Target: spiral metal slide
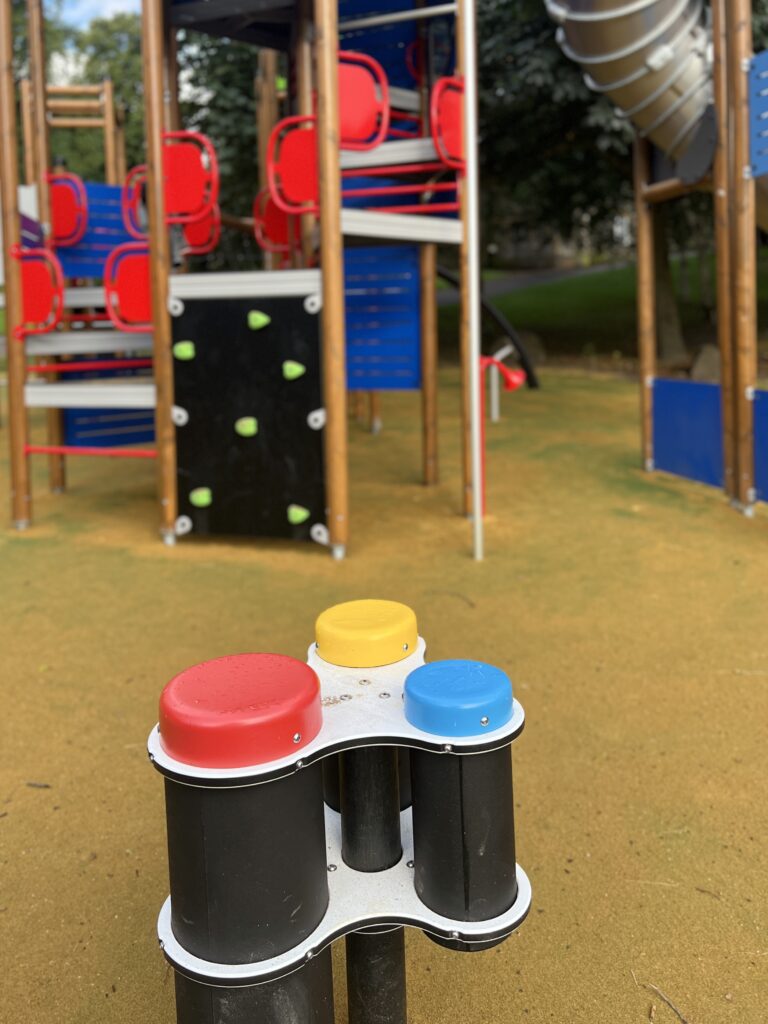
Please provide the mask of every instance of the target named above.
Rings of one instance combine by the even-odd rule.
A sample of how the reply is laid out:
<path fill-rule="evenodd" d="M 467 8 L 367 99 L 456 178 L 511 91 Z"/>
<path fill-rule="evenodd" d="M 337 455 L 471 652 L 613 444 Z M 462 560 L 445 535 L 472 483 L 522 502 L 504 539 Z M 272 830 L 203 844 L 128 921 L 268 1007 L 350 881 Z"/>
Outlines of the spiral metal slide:
<path fill-rule="evenodd" d="M 707 174 L 714 154 L 715 135 L 711 117 L 713 97 L 712 75 L 713 51 L 710 33 L 703 21 L 703 0 L 544 0 L 548 13 L 557 25 L 557 40 L 566 55 L 582 67 L 588 87 L 609 97 L 623 117 L 632 122 L 642 138 L 647 138 L 675 163 L 677 176 L 693 182 Z M 768 230 L 768 178 L 757 180 L 757 224 Z"/>

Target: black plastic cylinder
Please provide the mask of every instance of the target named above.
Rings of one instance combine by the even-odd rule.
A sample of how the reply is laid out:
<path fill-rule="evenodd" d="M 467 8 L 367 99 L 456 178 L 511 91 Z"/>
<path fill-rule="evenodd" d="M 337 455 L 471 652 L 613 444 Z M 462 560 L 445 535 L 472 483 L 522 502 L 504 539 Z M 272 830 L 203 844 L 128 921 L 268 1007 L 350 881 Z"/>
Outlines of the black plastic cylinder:
<path fill-rule="evenodd" d="M 290 1024 L 334 1024 L 331 949 L 327 948 L 299 970 L 281 979 L 261 985 L 242 988 L 220 988 L 191 981 L 177 973 L 176 978 L 176 1003 L 178 1020 L 184 1024 Z"/>
<path fill-rule="evenodd" d="M 511 907 L 517 895 L 511 750 L 507 747 L 489 753 L 466 755 L 411 750 L 411 774 L 413 794 L 414 884 L 418 896 L 432 911 L 458 921 L 485 921 L 501 915 Z M 496 941 L 472 946 L 453 940 L 436 940 L 442 945 L 469 950 L 495 945 Z"/>
<path fill-rule="evenodd" d="M 341 811 L 340 780 L 340 756 L 333 755 L 324 759 L 323 764 L 324 798 L 327 805 L 336 812 Z M 398 747 L 397 751 L 398 757 L 398 779 L 400 810 L 405 810 L 411 806 L 410 757 L 409 749 L 405 747 Z"/>
<path fill-rule="evenodd" d="M 369 1024 L 403 1024 L 407 1019 L 406 991 L 404 966 L 405 962 L 404 929 L 396 928 L 381 932 L 360 932 L 349 935 L 346 940 L 348 1009 L 350 1022 L 365 1022 Z"/>
<path fill-rule="evenodd" d="M 321 771 L 319 763 L 280 780 L 238 788 L 203 788 L 165 780 L 173 935 L 187 951 L 203 959 L 219 963 L 250 963 L 269 959 L 295 947 L 315 930 L 325 913 L 329 900 Z"/>
<path fill-rule="evenodd" d="M 390 747 L 373 747 L 345 752 L 340 759 L 340 795 L 343 860 L 357 871 L 376 872 L 392 867 L 402 856 L 398 778 L 398 749 Z M 346 936 L 346 945 L 349 1024 L 407 1024 L 405 959 L 403 929 L 373 928 Z"/>

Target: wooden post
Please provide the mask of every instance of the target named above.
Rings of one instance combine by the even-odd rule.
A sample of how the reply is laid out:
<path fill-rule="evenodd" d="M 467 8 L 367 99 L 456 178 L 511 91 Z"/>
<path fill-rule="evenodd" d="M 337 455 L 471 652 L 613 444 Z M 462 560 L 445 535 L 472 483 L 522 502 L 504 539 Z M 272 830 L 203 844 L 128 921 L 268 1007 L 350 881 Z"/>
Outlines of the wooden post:
<path fill-rule="evenodd" d="M 323 297 L 322 320 L 322 362 L 324 401 L 326 413 L 325 440 L 327 501 L 329 508 L 330 541 L 334 557 L 343 558 L 348 541 L 348 458 L 344 273 L 341 222 L 341 193 L 339 146 L 338 43 L 337 0 L 314 0 L 316 62 L 318 90 L 318 147 L 320 216 L 320 256 Z"/>
<path fill-rule="evenodd" d="M 423 451 L 423 479 L 425 485 L 435 485 L 438 481 L 437 407 L 438 391 L 437 375 L 438 363 L 437 296 L 436 284 L 437 264 L 437 250 L 434 243 L 420 246 L 421 312 L 421 348 Z"/>
<path fill-rule="evenodd" d="M 112 81 L 108 79 L 103 82 L 102 107 L 102 113 L 104 121 L 105 180 L 107 184 L 116 184 L 120 183 L 117 164 L 117 129 L 115 115 L 114 89 Z"/>
<path fill-rule="evenodd" d="M 163 0 L 142 0 L 142 44 L 147 166 L 146 189 L 148 205 L 150 262 L 154 328 L 153 332 L 154 374 L 156 390 L 156 411 L 155 418 L 161 512 L 160 523 L 161 534 L 166 544 L 174 543 L 177 508 L 175 432 L 171 416 L 173 403 L 172 333 L 168 307 L 168 282 L 170 271 L 170 243 L 165 221 L 162 130 L 164 121 L 164 63 L 163 47 L 164 33 Z"/>
<path fill-rule="evenodd" d="M 312 30 L 312 23 L 307 0 L 302 0 L 299 9 L 299 20 L 295 57 L 297 89 L 297 113 L 303 115 L 311 115 L 313 111 L 313 67 L 311 34 Z M 314 255 L 314 241 L 317 224 L 317 218 L 310 214 L 305 214 L 300 217 L 301 248 L 304 266 L 310 266 Z"/>
<path fill-rule="evenodd" d="M 713 170 L 713 197 L 715 229 L 717 301 L 717 329 L 721 371 L 720 376 L 723 435 L 724 492 L 733 499 L 737 496 L 735 436 L 733 355 L 732 337 L 731 267 L 730 183 L 729 154 L 728 63 L 726 25 L 726 0 L 712 0 L 714 60 L 714 97 L 718 139 Z"/>
<path fill-rule="evenodd" d="M 266 155 L 269 136 L 278 119 L 278 107 L 276 91 L 277 59 L 276 50 L 260 49 L 258 56 L 258 70 L 255 83 L 256 103 L 256 120 L 259 176 L 259 191 L 267 186 L 267 166 Z M 270 270 L 279 265 L 274 253 L 264 252 L 263 256 L 265 269 Z"/>
<path fill-rule="evenodd" d="M 36 151 L 35 166 L 37 178 L 38 208 L 39 217 L 46 239 L 50 237 L 51 231 L 50 196 L 47 175 L 51 167 L 47 110 L 46 61 L 42 0 L 27 0 L 30 88 L 31 86 L 33 143 Z M 66 485 L 66 469 L 64 455 L 48 455 L 49 483 L 51 491 L 55 493 L 63 492 Z M 49 409 L 46 414 L 48 442 L 52 447 L 64 444 L 64 422 L 62 409 Z M 57 374 L 51 374 L 46 377 L 54 381 Z"/>
<path fill-rule="evenodd" d="M 653 432 L 653 384 L 656 372 L 657 347 L 653 209 L 643 197 L 643 191 L 650 178 L 650 144 L 637 137 L 634 146 L 634 178 L 636 221 L 636 270 L 638 347 L 641 396 L 641 433 L 643 466 L 648 472 L 654 469 Z"/>
<path fill-rule="evenodd" d="M 757 371 L 757 277 L 755 184 L 750 172 L 749 86 L 746 65 L 753 55 L 753 45 L 750 0 L 730 0 L 726 5 L 727 16 L 726 33 L 728 44 L 728 70 L 730 93 L 732 159 L 731 176 L 732 205 L 731 236 L 732 302 L 734 366 L 734 401 L 736 432 L 736 497 L 745 512 L 750 512 L 755 501 L 754 478 L 754 415 L 753 402 Z"/>
<path fill-rule="evenodd" d="M 0 6 L 0 208 L 2 215 L 8 384 L 12 520 L 17 529 L 25 529 L 29 524 L 32 515 L 28 459 L 26 452 L 28 440 L 28 421 L 24 402 L 25 360 L 24 345 L 13 337 L 13 326 L 23 321 L 20 270 L 20 264 L 11 255 L 14 247 L 20 245 L 20 217 L 18 205 L 18 183 L 16 105 L 13 71 L 11 0 L 4 0 Z"/>
<path fill-rule="evenodd" d="M 467 516 L 471 516 L 473 507 L 472 451 L 471 428 L 471 406 L 472 402 L 470 362 L 471 352 L 470 291 L 470 262 L 469 239 L 467 228 L 469 199 L 465 182 L 459 177 L 458 184 L 460 210 L 459 215 L 462 226 L 462 240 L 459 248 L 460 296 L 459 338 L 460 346 L 461 378 L 462 496 L 462 511 Z M 456 18 L 456 74 L 462 77 L 466 68 L 463 50 L 463 30 L 464 4 L 459 0 Z"/>
<path fill-rule="evenodd" d="M 116 148 L 117 176 L 119 184 L 125 181 L 127 173 L 126 144 L 125 135 L 125 111 L 121 104 L 116 109 Z"/>
<path fill-rule="evenodd" d="M 36 147 L 34 143 L 34 135 L 31 85 L 29 79 L 25 78 L 20 81 L 20 106 L 22 121 L 22 144 L 24 163 L 24 177 L 26 185 L 34 185 L 37 181 Z"/>
<path fill-rule="evenodd" d="M 42 6 L 42 0 L 27 0 L 30 86 L 32 101 L 32 125 L 34 133 L 33 141 L 36 151 L 36 164 L 39 199 L 39 214 L 46 236 L 50 235 L 50 208 L 46 174 L 50 167 L 49 138 L 46 103 L 47 96 L 46 83 L 46 64 L 44 38 L 44 24 Z"/>

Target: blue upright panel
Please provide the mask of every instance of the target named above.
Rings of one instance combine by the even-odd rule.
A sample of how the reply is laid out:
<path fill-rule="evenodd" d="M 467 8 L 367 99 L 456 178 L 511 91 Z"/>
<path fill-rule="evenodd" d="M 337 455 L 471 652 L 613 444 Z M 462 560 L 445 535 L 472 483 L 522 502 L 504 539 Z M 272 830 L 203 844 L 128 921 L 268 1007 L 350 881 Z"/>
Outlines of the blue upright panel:
<path fill-rule="evenodd" d="M 756 391 L 754 405 L 754 447 L 755 469 L 755 486 L 757 499 L 761 501 L 768 501 L 768 391 Z"/>
<path fill-rule="evenodd" d="M 752 174 L 755 178 L 768 173 L 768 51 L 763 51 L 751 60 L 749 77 L 750 107 L 750 141 Z"/>
<path fill-rule="evenodd" d="M 82 239 L 74 246 L 56 248 L 65 278 L 103 278 L 104 265 L 109 254 L 118 245 L 135 240 L 126 232 L 122 219 L 121 186 L 84 182 L 88 205 L 88 219 L 86 231 Z"/>
<path fill-rule="evenodd" d="M 679 476 L 714 486 L 723 486 L 723 462 L 721 397 L 719 385 L 682 380 L 655 379 L 653 390 L 653 443 L 655 468 Z"/>
<path fill-rule="evenodd" d="M 154 414 L 151 410 L 74 408 L 63 410 L 65 444 L 75 447 L 115 447 L 153 442 L 155 437 L 154 424 Z M 106 377 L 118 377 L 151 376 L 151 371 L 132 368 L 124 368 L 111 371 L 92 371 L 67 373 L 67 379 L 100 379 Z M 98 359 L 103 360 L 111 357 L 101 355 Z"/>
<path fill-rule="evenodd" d="M 421 352 L 419 249 L 415 246 L 388 246 L 384 247 L 347 249 L 345 253 L 345 283 L 348 387 L 352 390 L 413 390 L 421 387 Z"/>

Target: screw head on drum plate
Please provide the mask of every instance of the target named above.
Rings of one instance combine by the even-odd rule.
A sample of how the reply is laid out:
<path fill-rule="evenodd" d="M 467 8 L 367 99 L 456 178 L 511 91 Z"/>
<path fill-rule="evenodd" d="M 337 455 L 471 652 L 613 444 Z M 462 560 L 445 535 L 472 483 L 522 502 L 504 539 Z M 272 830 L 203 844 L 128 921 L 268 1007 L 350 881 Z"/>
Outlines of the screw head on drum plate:
<path fill-rule="evenodd" d="M 301 733 L 297 732 L 293 735 L 293 740 L 294 744 L 299 744 L 297 743 L 301 742 L 302 737 Z"/>
<path fill-rule="evenodd" d="M 391 696 L 390 692 L 384 691 L 379 693 L 379 698 L 382 699 L 389 699 Z"/>
<path fill-rule="evenodd" d="M 327 868 L 328 872 L 335 872 L 337 869 L 337 865 L 332 863 L 328 864 Z"/>
<path fill-rule="evenodd" d="M 489 725 L 489 720 L 488 716 L 483 716 L 480 721 L 481 726 L 486 727 Z"/>

